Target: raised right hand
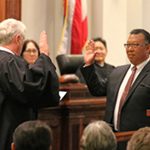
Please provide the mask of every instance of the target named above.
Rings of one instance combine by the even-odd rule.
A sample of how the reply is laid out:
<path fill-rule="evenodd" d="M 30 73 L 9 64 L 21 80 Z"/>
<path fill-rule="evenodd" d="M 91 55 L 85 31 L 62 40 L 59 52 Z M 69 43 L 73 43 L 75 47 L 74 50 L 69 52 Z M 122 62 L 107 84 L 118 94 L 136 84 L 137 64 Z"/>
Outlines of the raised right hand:
<path fill-rule="evenodd" d="M 87 42 L 87 45 L 85 47 L 86 50 L 84 56 L 84 61 L 86 66 L 89 65 L 90 65 L 94 62 L 95 58 L 95 54 L 96 55 L 94 48 L 95 50 L 95 46 L 94 41 L 90 40 L 91 41 Z"/>
<path fill-rule="evenodd" d="M 43 53 L 48 56 L 49 54 L 49 48 L 48 44 L 47 35 L 45 31 L 42 31 L 40 34 L 39 46 L 40 48 L 40 53 Z"/>

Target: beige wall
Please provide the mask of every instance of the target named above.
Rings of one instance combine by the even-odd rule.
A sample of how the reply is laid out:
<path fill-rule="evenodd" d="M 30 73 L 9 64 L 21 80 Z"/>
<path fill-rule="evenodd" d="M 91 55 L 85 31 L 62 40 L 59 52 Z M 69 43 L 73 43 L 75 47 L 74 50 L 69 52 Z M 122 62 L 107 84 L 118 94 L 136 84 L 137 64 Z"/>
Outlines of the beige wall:
<path fill-rule="evenodd" d="M 36 40 L 38 43 L 39 39 L 39 35 L 42 30 L 44 30 L 46 31 L 48 35 L 49 43 L 51 51 L 51 55 L 54 62 L 55 64 L 55 58 L 57 49 L 61 34 L 62 20 L 62 0 L 22 0 L 22 21 L 26 24 L 28 29 L 27 32 L 27 38 L 32 38 Z"/>
<path fill-rule="evenodd" d="M 117 65 L 128 63 L 128 58 L 127 60 L 125 50 L 122 44 L 126 43 L 127 36 L 130 30 L 134 28 L 144 28 L 150 31 L 150 17 L 149 19 L 150 1 L 148 0 L 87 0 L 88 6 L 88 16 L 89 20 L 88 24 L 89 28 L 89 39 L 96 36 L 103 36 L 107 40 L 109 53 L 108 53 L 107 62 Z M 49 42 L 51 49 L 51 55 L 55 64 L 55 59 L 61 36 L 61 30 L 63 18 L 62 0 L 22 0 L 22 21 L 26 24 L 28 28 L 27 37 L 33 38 L 38 42 L 40 32 L 45 29 L 48 34 Z"/>

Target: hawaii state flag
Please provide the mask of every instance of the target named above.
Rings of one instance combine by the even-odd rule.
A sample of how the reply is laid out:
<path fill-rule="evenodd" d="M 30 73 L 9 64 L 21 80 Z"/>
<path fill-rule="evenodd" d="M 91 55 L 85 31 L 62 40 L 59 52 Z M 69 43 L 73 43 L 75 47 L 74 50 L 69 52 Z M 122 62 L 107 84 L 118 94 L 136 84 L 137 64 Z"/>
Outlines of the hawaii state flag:
<path fill-rule="evenodd" d="M 87 4 L 86 0 L 64 0 L 64 23 L 62 35 L 60 46 L 58 52 L 58 54 L 81 54 L 82 52 L 82 50 L 86 42 L 88 34 L 87 19 Z"/>

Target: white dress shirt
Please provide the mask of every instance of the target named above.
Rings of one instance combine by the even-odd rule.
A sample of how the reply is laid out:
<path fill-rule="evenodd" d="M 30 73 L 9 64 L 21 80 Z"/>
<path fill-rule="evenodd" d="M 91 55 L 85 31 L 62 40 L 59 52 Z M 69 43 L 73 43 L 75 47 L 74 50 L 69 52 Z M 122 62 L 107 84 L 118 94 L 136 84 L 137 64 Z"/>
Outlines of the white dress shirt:
<path fill-rule="evenodd" d="M 0 46 L 0 50 L 3 51 L 10 53 L 14 55 L 15 55 L 11 50 L 4 47 Z"/>
<path fill-rule="evenodd" d="M 118 94 L 115 108 L 114 113 L 114 127 L 116 131 L 118 130 L 117 127 L 118 114 L 119 108 L 121 97 L 125 88 L 125 87 L 132 72 L 133 65 L 132 63 L 126 74 L 123 80 L 119 89 L 119 90 Z M 144 67 L 148 62 L 150 59 L 149 57 L 148 59 L 143 62 L 137 66 L 136 65 L 137 69 L 134 79 L 132 83 L 133 84 L 136 79 Z"/>

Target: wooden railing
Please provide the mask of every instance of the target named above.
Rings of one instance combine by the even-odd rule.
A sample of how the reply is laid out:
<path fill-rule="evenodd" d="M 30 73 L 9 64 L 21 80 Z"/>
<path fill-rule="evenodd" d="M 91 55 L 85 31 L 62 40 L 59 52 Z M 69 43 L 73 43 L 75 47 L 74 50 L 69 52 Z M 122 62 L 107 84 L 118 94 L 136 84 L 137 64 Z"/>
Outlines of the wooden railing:
<path fill-rule="evenodd" d="M 67 91 L 67 93 L 63 99 L 61 101 L 59 106 L 54 108 L 45 108 L 41 110 L 40 111 L 38 117 L 39 119 L 44 121 L 48 123 L 51 127 L 53 131 L 54 139 L 53 145 L 53 149 L 58 150 L 79 150 L 80 148 L 80 138 L 84 128 L 90 122 L 94 120 L 103 120 L 104 115 L 105 111 L 106 98 L 104 97 L 93 97 L 89 92 L 86 85 L 78 83 L 73 83 L 75 84 L 64 84 L 60 86 L 60 90 Z"/>
<path fill-rule="evenodd" d="M 115 134 L 118 142 L 127 141 L 129 140 L 135 131 L 128 131 L 126 132 L 116 132 Z"/>
<path fill-rule="evenodd" d="M 41 110 L 40 111 L 38 117 L 39 119 L 44 121 L 48 123 L 51 127 L 53 131 L 54 139 L 53 145 L 53 149 L 58 150 L 79 150 L 80 144 L 80 138 L 83 131 L 84 127 L 92 121 L 95 120 L 103 120 L 105 112 L 106 101 L 106 97 L 92 97 L 89 93 L 87 88 L 86 85 L 80 84 L 76 83 L 78 84 L 66 84 L 61 86 L 59 90 L 67 91 L 67 93 L 63 100 L 61 101 L 59 106 L 54 108 L 45 108 Z M 115 133 L 118 142 L 127 141 L 128 141 L 134 132 L 135 131 L 130 131 L 126 132 L 119 132 Z"/>

